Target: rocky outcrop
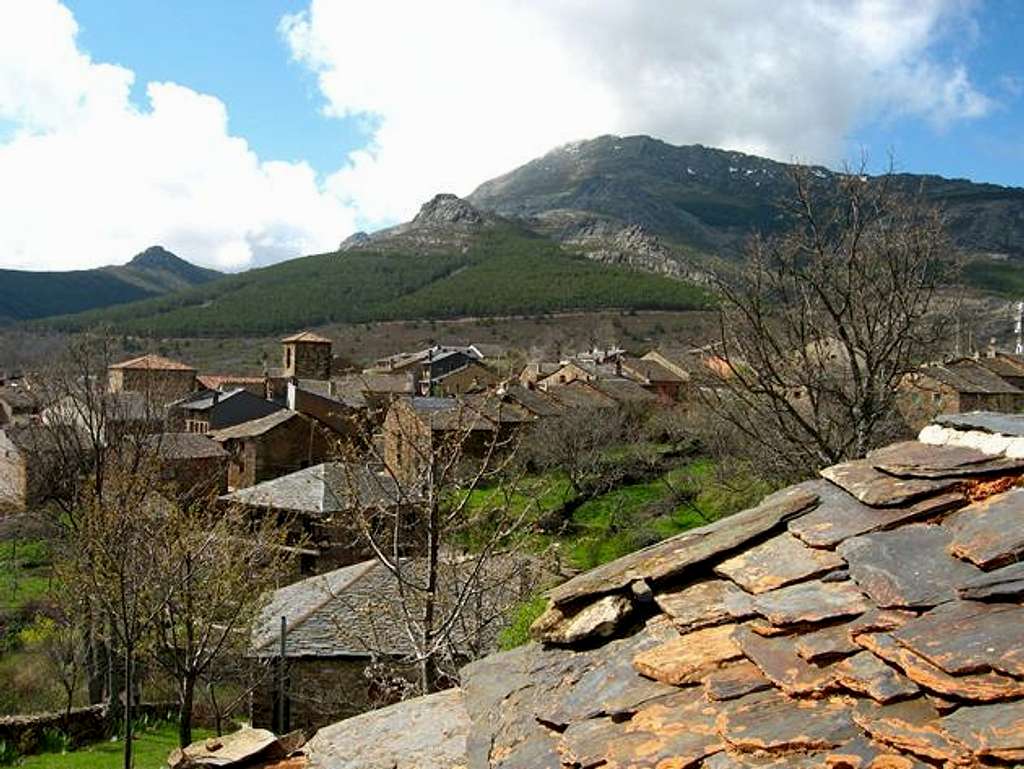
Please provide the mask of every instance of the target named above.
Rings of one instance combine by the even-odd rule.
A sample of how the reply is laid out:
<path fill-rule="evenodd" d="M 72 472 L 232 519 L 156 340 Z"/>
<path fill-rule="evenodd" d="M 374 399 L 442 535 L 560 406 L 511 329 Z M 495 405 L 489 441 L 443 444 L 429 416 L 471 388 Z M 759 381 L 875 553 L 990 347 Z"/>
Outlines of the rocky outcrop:
<path fill-rule="evenodd" d="M 429 201 L 423 205 L 418 213 L 411 222 L 412 226 L 439 225 L 443 226 L 455 224 L 465 226 L 477 226 L 483 224 L 485 219 L 481 212 L 471 204 L 453 194 L 447 193 L 442 193 L 435 196 Z"/>

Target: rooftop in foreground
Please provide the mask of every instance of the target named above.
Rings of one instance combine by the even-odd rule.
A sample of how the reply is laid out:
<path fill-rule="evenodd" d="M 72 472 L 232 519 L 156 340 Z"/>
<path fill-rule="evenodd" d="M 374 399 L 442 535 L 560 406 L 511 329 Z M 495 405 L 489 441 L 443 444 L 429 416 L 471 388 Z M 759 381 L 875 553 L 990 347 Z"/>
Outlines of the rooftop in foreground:
<path fill-rule="evenodd" d="M 461 689 L 352 719 L 321 730 L 308 747 L 310 766 L 370 767 L 371 759 L 400 761 L 414 747 L 419 766 L 465 766 L 475 769 L 622 767 L 827 767 L 852 769 L 1013 766 L 1024 760 L 1024 418 L 977 414 L 942 420 L 919 437 L 822 471 L 822 477 L 775 493 L 753 509 L 687 532 L 574 578 L 550 593 L 548 610 L 534 626 L 538 641 L 464 667 Z M 443 736 L 434 727 L 441 723 L 453 725 Z"/>

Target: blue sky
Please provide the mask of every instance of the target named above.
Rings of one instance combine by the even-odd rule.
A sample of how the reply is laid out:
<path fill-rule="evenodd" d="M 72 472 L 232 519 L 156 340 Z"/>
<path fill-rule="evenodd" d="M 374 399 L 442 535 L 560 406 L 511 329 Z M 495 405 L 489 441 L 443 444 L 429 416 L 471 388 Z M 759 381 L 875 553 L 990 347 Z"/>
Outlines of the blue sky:
<path fill-rule="evenodd" d="M 11 222 L 0 233 L 0 267 L 67 269 L 122 261 L 156 241 L 199 263 L 235 270 L 331 248 L 355 229 L 372 229 L 406 219 L 435 192 L 469 193 L 476 185 L 567 142 L 608 133 L 647 133 L 677 144 L 698 143 L 836 167 L 866 151 L 876 169 L 892 151 L 899 169 L 1024 187 L 1024 2 L 1011 0 L 795 0 L 768 5 L 758 0 L 612 0 L 597 4 L 575 0 L 372 0 L 8 0 L 0 6 L 0 204 Z M 55 210 L 64 226 L 51 226 Z"/>

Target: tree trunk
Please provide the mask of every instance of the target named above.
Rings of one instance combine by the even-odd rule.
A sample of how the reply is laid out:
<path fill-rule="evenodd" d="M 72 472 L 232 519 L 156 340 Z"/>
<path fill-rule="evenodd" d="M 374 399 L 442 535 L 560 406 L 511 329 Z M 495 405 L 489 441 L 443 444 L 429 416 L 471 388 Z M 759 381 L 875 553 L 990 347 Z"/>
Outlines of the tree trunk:
<path fill-rule="evenodd" d="M 133 650 L 131 644 L 125 644 L 124 699 L 124 769 L 133 769 L 133 697 L 134 691 Z"/>
<path fill-rule="evenodd" d="M 192 742 L 192 716 L 194 696 L 195 678 L 190 674 L 185 674 L 180 693 L 179 712 L 179 747 L 184 748 Z"/>

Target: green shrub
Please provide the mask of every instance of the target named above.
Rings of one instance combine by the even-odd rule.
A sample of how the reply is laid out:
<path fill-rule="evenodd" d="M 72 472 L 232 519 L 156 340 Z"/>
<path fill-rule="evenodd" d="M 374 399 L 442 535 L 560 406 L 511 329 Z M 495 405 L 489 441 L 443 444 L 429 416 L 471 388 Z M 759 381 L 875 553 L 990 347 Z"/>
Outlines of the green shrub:
<path fill-rule="evenodd" d="M 530 641 L 529 629 L 532 624 L 544 611 L 547 605 L 547 599 L 539 594 L 519 604 L 510 612 L 509 623 L 500 633 L 498 638 L 499 646 L 502 650 L 510 650 Z"/>

